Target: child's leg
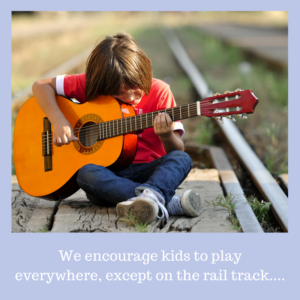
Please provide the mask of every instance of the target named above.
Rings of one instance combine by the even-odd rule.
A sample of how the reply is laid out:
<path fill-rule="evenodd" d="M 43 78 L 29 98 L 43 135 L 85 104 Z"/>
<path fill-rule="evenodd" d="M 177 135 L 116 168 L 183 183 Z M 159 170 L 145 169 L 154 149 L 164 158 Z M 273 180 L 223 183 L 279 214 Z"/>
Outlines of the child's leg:
<path fill-rule="evenodd" d="M 161 218 L 165 216 L 168 217 L 168 212 L 164 206 L 165 202 L 164 198 L 160 196 L 163 199 L 158 200 L 151 191 L 149 191 L 150 195 L 146 195 L 147 191 L 143 192 L 143 199 L 136 199 L 136 188 L 140 186 L 142 183 L 132 181 L 132 165 L 124 171 L 118 172 L 113 172 L 104 167 L 91 164 L 89 164 L 80 169 L 78 173 L 77 180 L 79 185 L 87 194 L 88 199 L 95 204 L 103 206 L 111 206 L 111 204 L 117 204 L 121 202 L 123 206 L 118 208 L 117 205 L 117 213 L 120 218 L 128 217 L 130 212 L 137 220 L 148 224 L 158 216 L 159 208 L 162 211 Z M 160 162 L 153 162 L 146 164 L 139 164 L 140 174 L 138 179 L 143 180 L 149 177 L 156 164 Z M 130 204 L 134 200 L 136 200 L 133 205 Z M 145 195 L 147 196 L 145 200 Z"/>
<path fill-rule="evenodd" d="M 146 171 L 145 175 L 141 174 L 142 169 L 146 167 L 140 166 L 135 167 L 134 164 L 132 165 L 133 175 L 133 181 L 140 179 L 140 182 L 145 182 L 136 187 L 136 191 L 141 191 L 145 189 L 145 188 L 149 188 L 158 192 L 164 196 L 166 202 L 166 206 L 172 199 L 175 194 L 175 191 L 182 182 L 186 177 L 190 171 L 192 166 L 192 161 L 188 154 L 184 152 L 180 151 L 173 151 L 156 160 L 156 166 L 149 172 L 151 170 Z"/>
<path fill-rule="evenodd" d="M 109 202 L 102 199 L 98 197 L 95 197 L 94 195 L 86 193 L 86 195 L 89 201 L 96 205 L 107 207 L 114 207 L 115 205 L 115 203 Z"/>
<path fill-rule="evenodd" d="M 92 164 L 90 164 L 81 168 L 78 173 L 77 180 L 78 185 L 86 192 L 88 197 L 90 201 L 96 204 L 103 205 L 107 202 L 114 204 L 124 201 L 136 196 L 135 190 L 140 184 L 129 179 L 131 175 L 130 167 L 121 172 L 118 172 L 119 177 L 115 173 L 104 167 Z"/>
<path fill-rule="evenodd" d="M 151 208 L 147 209 L 147 201 L 149 197 L 159 205 L 162 212 L 162 216 L 165 215 L 168 219 L 168 214 L 175 215 L 186 215 L 194 217 L 199 216 L 202 210 L 200 196 L 191 190 L 186 191 L 182 196 L 175 196 L 175 191 L 188 174 L 192 166 L 191 158 L 184 152 L 180 151 L 174 151 L 148 164 L 134 164 L 130 167 L 132 171 L 132 181 L 138 180 L 143 183 L 138 186 L 135 190 L 137 195 L 141 194 L 140 196 L 118 204 L 117 207 L 117 215 L 122 217 L 130 212 L 130 210 L 134 211 L 140 218 L 148 221 L 152 219 Z M 138 204 L 145 208 L 137 209 Z M 167 212 L 163 206 L 162 208 L 160 204 L 166 205 Z M 143 200 L 138 203 L 137 204 L 138 200 Z M 145 216 L 147 215 L 148 219 Z"/>
<path fill-rule="evenodd" d="M 192 166 L 191 158 L 185 152 L 179 151 L 173 151 L 156 160 L 146 164 L 133 164 L 125 170 L 120 172 L 113 172 L 106 168 L 101 166 L 90 164 L 83 167 L 78 171 L 77 181 L 79 185 L 87 194 L 92 196 L 91 199 L 95 204 L 94 198 L 116 204 L 136 196 L 136 190 L 138 194 L 146 188 L 149 188 L 158 192 L 165 198 L 167 204 L 173 197 L 177 188 L 186 177 Z"/>
<path fill-rule="evenodd" d="M 127 200 L 137 195 L 136 190 L 142 183 L 146 183 L 153 174 L 156 168 L 166 160 L 162 157 L 149 163 L 133 164 L 123 171 L 117 172 L 112 171 L 104 167 L 92 164 L 87 165 L 81 168 L 78 173 L 77 180 L 79 185 L 87 194 L 90 201 L 96 204 L 103 205 L 107 204 L 107 202 L 114 204 Z M 163 191 L 161 191 L 154 185 L 151 189 L 158 191 L 163 197 Z M 138 193 L 139 193 L 144 189 L 139 189 Z"/>
<path fill-rule="evenodd" d="M 181 211 L 181 206 L 174 196 L 175 191 L 188 174 L 192 166 L 192 162 L 189 156 L 185 152 L 179 151 L 174 151 L 158 159 L 149 163 L 143 164 L 133 164 L 125 170 L 120 172 L 113 172 L 104 167 L 90 164 L 85 166 L 79 170 L 77 181 L 79 185 L 86 193 L 91 202 L 101 205 L 107 205 L 109 203 L 116 204 L 127 200 L 133 198 L 137 195 L 142 193 L 145 189 L 150 189 L 156 193 L 156 201 L 158 205 L 165 204 L 173 207 L 177 203 L 179 207 L 179 214 L 187 213 L 187 209 Z M 186 203 L 185 208 L 191 208 L 193 199 L 190 197 L 183 197 Z M 142 207 L 148 213 L 149 209 L 154 211 L 154 207 L 151 203 L 147 206 L 143 201 Z M 141 211 L 138 216 L 144 217 L 145 211 Z M 170 211 L 173 215 L 174 208 Z M 152 214 L 150 219 L 147 222 L 152 218 Z"/>

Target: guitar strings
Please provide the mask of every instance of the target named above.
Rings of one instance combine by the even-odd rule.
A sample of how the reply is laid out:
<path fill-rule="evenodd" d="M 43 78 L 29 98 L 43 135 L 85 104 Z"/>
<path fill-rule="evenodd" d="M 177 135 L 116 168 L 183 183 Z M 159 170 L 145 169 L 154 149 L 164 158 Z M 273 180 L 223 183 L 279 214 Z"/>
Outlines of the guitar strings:
<path fill-rule="evenodd" d="M 116 131 L 115 129 L 112 134 L 112 132 L 111 128 L 107 128 L 105 125 L 106 128 L 102 128 L 101 136 L 103 136 L 104 137 L 100 139 L 103 140 L 116 136 L 126 134 L 128 131 L 128 133 L 132 132 L 125 129 L 129 129 L 123 123 L 122 126 L 118 126 L 118 131 L 120 128 L 120 133 L 115 135 Z M 99 135 L 99 124 L 105 124 L 105 123 L 98 123 L 98 124 L 94 124 L 89 126 L 85 129 L 90 131 L 86 131 L 84 138 L 89 138 L 93 137 L 98 139 Z M 140 126 L 145 128 L 148 121 L 150 122 L 150 126 L 147 127 L 153 127 L 154 124 L 152 124 L 152 119 L 146 121 L 146 118 L 138 118 L 137 127 Z M 188 111 L 184 110 L 181 111 L 182 119 L 189 117 L 188 116 Z M 190 109 L 190 115 L 192 118 L 191 114 L 195 113 L 194 117 L 198 114 L 196 114 L 197 109 Z M 174 113 L 174 118 L 175 116 L 179 118 L 180 114 L 180 112 L 176 112 L 178 113 Z M 49 143 L 53 139 L 51 138 L 52 134 L 50 134 L 49 136 L 48 134 L 49 139 Z M 120 120 L 127 120 L 131 117 L 127 117 L 129 118 L 117 119 Z M 149 113 L 151 114 L 147 116 L 147 120 L 150 116 L 151 117 L 152 113 Z M 115 121 L 115 120 L 107 122 L 106 121 L 106 124 Z M 48 148 L 46 144 L 44 148 Z M 147 115 L 148 114 L 144 114 L 143 116 Z M 139 129 L 135 130 L 133 131 L 139 131 L 137 130 Z M 127 124 L 129 126 L 131 125 Z M 121 122 L 124 123 L 126 122 Z"/>
<path fill-rule="evenodd" d="M 114 121 L 110 121 L 105 123 L 99 123 L 91 125 L 86 127 L 81 130 L 82 135 L 86 134 L 85 135 L 86 138 L 94 136 L 98 138 L 101 134 L 101 140 L 116 136 L 121 135 L 132 132 L 139 131 L 139 127 L 146 129 L 148 125 L 148 129 L 154 126 L 154 124 L 152 124 L 152 118 L 150 121 L 148 116 L 147 120 L 144 118 L 138 120 L 137 124 L 137 128 L 135 128 L 135 123 L 133 127 L 134 129 L 133 131 L 132 129 L 132 125 L 128 124 L 128 118 L 121 119 L 125 122 L 122 122 L 122 127 L 119 123 L 117 128 L 112 129 L 112 125 L 107 123 L 110 123 Z M 186 115 L 187 111 L 182 111 L 182 119 L 183 119 L 189 116 Z M 101 125 L 103 124 L 107 124 L 109 125 L 107 126 L 103 126 L 99 132 L 99 124 Z M 190 115 L 196 112 L 196 110 L 190 110 Z M 49 141 L 51 141 L 51 138 L 52 134 L 48 134 Z M 178 117 L 179 113 L 175 114 L 174 113 L 174 117 Z M 47 135 L 42 135 L 46 137 L 44 140 L 47 140 Z M 127 122 L 127 126 L 123 123 Z M 120 132 L 117 135 L 116 132 Z M 132 130 L 127 130 L 130 128 Z M 147 124 L 149 122 L 150 124 Z"/>
<path fill-rule="evenodd" d="M 114 131 L 108 129 L 107 132 L 104 127 L 104 132 L 102 129 L 101 136 L 105 139 L 110 137 L 117 136 L 116 133 L 114 136 L 114 132 L 115 134 L 117 130 L 119 132 L 118 136 L 126 133 L 126 125 L 124 125 L 124 121 L 122 125 L 123 126 L 118 125 L 118 130 L 115 129 Z M 145 127 L 149 122 L 148 127 L 153 127 L 154 124 L 152 124 L 152 118 L 150 121 L 149 118 L 151 116 L 148 116 L 148 120 L 146 122 L 146 118 L 142 118 L 142 123 L 139 117 L 139 119 L 137 123 L 137 128 L 135 128 L 135 123 L 133 127 L 134 131 L 138 131 L 140 126 Z M 86 137 L 92 136 L 93 134 L 98 137 L 99 133 L 99 123 L 97 124 L 95 124 L 88 126 L 89 131 L 85 131 L 86 133 Z M 182 111 L 182 116 L 183 118 L 188 116 L 186 111 Z M 196 110 L 190 110 L 190 115 L 191 115 L 195 114 Z M 179 118 L 180 113 L 174 113 L 174 117 L 176 118 L 178 117 Z M 52 134 L 49 134 L 48 137 L 51 142 L 51 138 Z M 130 124 L 127 124 L 127 129 L 130 129 Z M 121 120 L 125 120 L 130 118 L 125 118 Z M 101 124 L 106 124 L 104 123 L 100 123 Z M 42 135 L 45 136 L 46 138 L 46 135 Z M 44 139 L 45 140 L 48 138 Z"/>
<path fill-rule="evenodd" d="M 93 137 L 98 139 L 100 135 L 104 137 L 99 140 L 105 140 L 105 139 L 124 134 L 137 131 L 140 129 L 136 128 L 132 131 L 132 120 L 135 119 L 134 122 L 135 123 L 133 127 L 142 127 L 142 129 L 146 129 L 149 121 L 150 123 L 149 128 L 154 126 L 152 119 L 152 117 L 157 116 L 159 112 L 164 112 L 174 116 L 175 121 L 195 116 L 197 116 L 197 103 L 192 103 L 194 104 L 189 104 L 179 107 L 170 108 L 141 115 L 138 115 L 120 119 L 113 120 L 101 123 L 90 125 L 80 129 L 74 131 L 76 134 L 79 130 L 82 135 L 85 133 L 85 138 L 89 138 Z M 49 140 L 51 143 L 52 138 L 52 133 L 48 135 Z M 116 129 L 111 124 L 116 121 L 117 121 Z M 212 104 L 200 105 L 201 108 L 206 107 Z M 205 109 L 205 110 L 201 109 L 202 112 L 206 112 L 209 110 Z M 120 133 L 116 134 L 116 130 L 119 131 L 120 129 Z M 47 140 L 47 135 L 46 135 L 42 135 L 46 137 L 44 140 Z M 99 124 L 102 127 L 99 131 Z M 129 126 L 131 129 L 129 132 L 128 129 Z M 47 145 L 44 146 L 47 148 Z"/>
<path fill-rule="evenodd" d="M 173 113 L 173 108 L 170 108 L 163 110 L 153 112 L 153 115 L 158 115 L 158 113 L 163 112 L 165 112 L 169 114 L 170 115 L 180 114 L 180 109 L 178 113 L 178 110 L 181 107 L 174 107 L 177 111 Z M 122 118 L 101 123 L 100 124 L 113 122 L 131 118 L 140 118 L 141 115 L 134 116 L 129 117 L 125 118 Z M 192 103 L 194 104 L 190 104 L 181 106 L 182 110 L 181 108 L 182 113 L 187 109 L 185 108 L 189 109 L 188 106 L 190 106 L 190 110 L 193 109 L 193 106 L 196 106 L 196 103 Z M 150 117 L 152 117 L 152 112 L 150 112 L 142 115 L 143 116 L 142 118 L 144 118 L 145 115 L 147 119 Z M 81 129 L 75 130 L 74 131 L 75 134 L 78 131 L 84 130 L 84 128 Z M 201 108 L 204 107 L 211 105 L 212 104 L 208 104 L 208 105 L 200 105 Z M 204 110 L 204 112 L 207 112 L 207 110 Z M 88 126 L 84 127 L 87 128 Z M 89 125 L 92 126 L 94 125 Z"/>
<path fill-rule="evenodd" d="M 131 131 L 136 131 L 141 130 L 140 127 L 145 127 L 148 125 L 149 128 L 154 126 L 154 119 L 155 115 L 153 113 L 153 123 L 152 120 L 152 113 L 149 114 L 151 115 L 145 114 L 141 116 L 146 116 L 146 118 L 144 117 L 138 117 L 139 115 L 132 117 L 124 118 L 101 123 L 98 123 L 91 125 L 85 127 L 80 130 L 74 130 L 74 133 L 77 133 L 78 131 L 82 132 L 86 131 L 87 132 L 91 132 L 91 129 L 94 128 L 94 130 L 98 132 L 99 130 L 99 124 L 104 127 L 100 129 L 104 135 L 107 136 L 107 131 L 109 131 L 111 136 L 111 131 L 115 132 L 116 130 L 121 132 L 126 131 L 125 129 L 133 128 L 135 129 Z M 191 118 L 192 117 L 198 115 L 194 113 L 196 113 L 196 109 L 190 109 L 190 113 L 188 114 L 187 110 L 181 110 L 182 119 L 189 117 L 189 114 Z M 173 116 L 174 114 L 175 121 L 180 120 L 180 112 L 174 112 Z M 112 129 L 113 125 L 111 124 L 116 121 L 117 121 L 116 127 L 113 131 Z M 131 122 L 131 121 L 136 118 L 138 119 Z M 47 137 L 46 133 L 43 136 Z M 119 121 L 123 121 L 124 122 L 119 122 Z M 105 128 L 105 127 L 109 127 L 110 128 Z M 147 128 L 142 128 L 145 129 Z"/>
<path fill-rule="evenodd" d="M 176 116 L 180 115 L 180 110 L 177 109 L 181 107 L 174 107 L 178 110 L 176 111 L 174 113 L 172 108 L 165 109 L 167 110 L 162 110 L 153 112 L 153 115 L 158 115 L 158 113 L 163 112 L 165 112 L 169 114 L 170 115 L 176 115 Z M 187 109 L 191 111 L 192 109 L 196 109 L 197 108 L 192 106 L 196 106 L 196 103 L 192 103 L 194 104 L 190 104 L 182 106 L 181 105 L 182 110 L 181 108 L 182 115 L 186 110 Z M 124 118 L 113 120 L 101 123 L 99 124 L 109 123 L 121 120 L 127 120 L 131 118 L 133 119 L 136 118 L 140 119 L 140 117 L 141 115 L 137 115 L 135 116 Z M 152 111 L 151 113 L 147 113 L 142 115 L 142 117 L 148 120 L 150 116 L 151 119 L 152 117 Z M 208 112 L 208 110 L 203 110 L 202 107 L 210 106 L 210 104 L 206 105 L 204 105 L 201 107 L 201 111 L 204 112 Z M 76 131 L 75 129 L 74 132 L 75 133 L 78 131 L 84 130 L 84 128 L 83 128 Z M 174 121 L 176 121 L 181 119 L 180 117 Z M 188 105 L 190 105 L 190 110 L 188 107 Z M 127 123 L 130 121 L 126 121 Z M 88 126 L 84 127 L 87 128 Z"/>
<path fill-rule="evenodd" d="M 191 109 L 198 104 L 194 103 L 193 104 L 189 104 L 181 106 L 177 107 L 174 107 L 175 110 L 179 110 L 180 112 L 180 107 L 183 109 L 181 110 L 188 108 L 189 105 Z M 161 112 L 169 111 L 171 112 L 170 115 L 172 112 L 173 108 L 166 108 L 168 109 L 158 111 L 154 111 L 153 114 L 157 114 Z M 204 105 L 200 103 L 200 107 L 206 107 L 208 105 L 212 105 L 210 104 Z M 122 118 L 120 119 L 119 119 L 108 121 L 109 122 L 115 121 L 118 120 L 122 120 L 126 118 Z M 143 116 L 148 115 L 152 115 L 152 112 L 144 114 L 143 115 Z M 141 115 L 135 115 L 137 116 L 132 116 L 132 118 L 140 116 Z M 129 118 L 131 118 L 130 116 Z"/>
<path fill-rule="evenodd" d="M 176 115 L 177 118 L 179 114 L 180 115 L 180 110 L 178 113 L 178 108 L 180 107 L 175 107 L 177 108 L 177 112 L 173 112 L 173 109 L 171 108 L 164 110 L 153 112 L 153 117 L 157 115 L 159 114 L 157 113 L 164 112 L 169 113 L 169 115 Z M 136 118 L 140 119 L 140 117 L 141 115 L 137 115 L 135 116 L 124 118 L 113 120 L 112 120 L 105 122 L 99 124 L 101 124 L 114 122 L 116 121 L 127 120 L 131 118 L 133 119 Z M 152 118 L 152 111 L 151 113 L 147 113 L 142 115 L 145 120 L 146 118 L 148 122 L 149 117 Z M 79 130 L 74 130 L 74 133 L 77 133 L 78 131 L 89 130 L 88 126 L 84 127 L 86 128 L 77 129 Z M 183 115 L 186 110 L 186 107 L 184 106 L 180 106 L 182 107 L 181 112 Z M 191 106 L 190 111 L 192 110 L 194 105 L 197 105 L 195 104 L 188 104 Z M 92 126 L 96 126 L 94 125 L 89 125 Z M 180 121 L 180 117 L 178 118 Z M 130 121 L 126 121 L 127 123 Z M 147 117 L 145 118 L 144 116 L 145 116 Z M 136 121 L 139 122 L 139 120 Z M 177 121 L 176 119 L 175 121 Z M 118 124 L 117 125 L 118 127 Z"/>
<path fill-rule="evenodd" d="M 174 115 L 178 116 L 179 113 L 180 115 L 180 109 L 178 113 L 178 108 L 180 108 L 180 107 L 175 107 L 177 111 L 173 112 L 173 108 L 169 108 L 165 110 L 162 110 L 153 112 L 153 116 L 156 115 L 161 112 L 165 112 L 169 114 L 170 115 Z M 133 118 L 133 119 L 136 118 L 140 119 L 140 117 L 141 115 L 135 115 L 137 116 L 132 116 L 130 117 L 113 120 L 101 123 L 99 124 L 106 124 L 111 123 L 116 121 L 120 121 L 122 124 L 122 121 L 127 120 L 124 122 L 128 123 L 129 122 L 128 119 Z M 194 104 L 189 104 L 181 106 L 181 112 L 183 114 L 186 110 L 186 108 L 190 110 L 191 113 L 191 109 L 194 109 L 193 105 L 194 106 L 196 106 L 196 103 L 192 103 Z M 73 131 L 76 133 L 79 131 L 83 132 L 83 131 L 87 130 L 91 130 L 88 128 L 91 126 L 95 126 L 97 127 L 99 123 L 87 126 L 85 128 L 81 128 Z M 152 119 L 152 111 L 151 113 L 147 113 L 142 115 L 144 119 L 147 119 L 147 122 L 150 116 Z M 201 108 L 210 105 L 210 104 L 206 105 L 200 105 Z M 202 110 L 202 112 L 207 112 L 207 110 Z M 178 118 L 179 120 L 184 118 Z M 190 106 L 190 109 L 187 107 Z M 117 125 L 118 126 L 119 126 L 118 122 Z M 136 121 L 139 122 L 139 120 Z M 106 129 L 102 130 L 105 131 L 105 130 Z M 112 125 L 107 125 L 110 126 Z"/>

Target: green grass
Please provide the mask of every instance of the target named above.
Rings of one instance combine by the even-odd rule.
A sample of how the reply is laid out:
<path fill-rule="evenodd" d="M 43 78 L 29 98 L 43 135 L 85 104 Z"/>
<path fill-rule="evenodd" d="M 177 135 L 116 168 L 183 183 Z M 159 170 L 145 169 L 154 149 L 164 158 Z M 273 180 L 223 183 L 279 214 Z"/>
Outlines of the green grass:
<path fill-rule="evenodd" d="M 233 228 L 237 230 L 237 231 L 241 231 L 241 228 L 238 220 L 234 211 L 235 207 L 234 198 L 230 193 L 229 195 L 225 197 L 221 195 L 220 195 L 215 199 L 211 201 L 206 201 L 207 204 L 215 206 L 219 206 L 223 207 L 227 209 L 229 214 L 228 219 L 231 221 Z M 255 215 L 259 223 L 262 224 L 264 221 L 271 225 L 272 222 L 272 217 L 270 213 L 270 209 L 271 203 L 262 201 L 260 201 L 256 198 L 251 196 L 247 198 L 247 200 Z"/>
<path fill-rule="evenodd" d="M 272 126 L 267 127 L 266 130 L 266 134 L 270 142 L 266 146 L 265 163 L 267 168 L 270 172 L 271 174 L 278 175 L 289 172 L 288 171 L 287 169 L 288 165 L 288 153 L 280 153 L 278 146 L 280 142 L 280 138 L 282 129 L 278 124 L 274 123 L 270 125 Z"/>
<path fill-rule="evenodd" d="M 48 228 L 44 228 L 37 231 L 39 233 L 45 233 L 49 231 L 49 229 Z"/>
<path fill-rule="evenodd" d="M 248 115 L 248 120 L 237 120 L 236 125 L 241 130 L 247 141 L 252 147 L 271 173 L 275 175 L 288 172 L 288 81 L 288 72 L 287 67 L 282 69 L 280 72 L 269 68 L 262 60 L 250 58 L 240 49 L 224 43 L 220 39 L 205 35 L 196 28 L 192 27 L 183 27 L 176 29 L 181 41 L 184 45 L 190 57 L 202 73 L 211 88 L 215 92 L 222 93 L 227 90 L 235 90 L 236 88 L 247 89 L 251 89 L 260 101 L 253 115 Z M 203 143 L 207 141 L 210 143 L 209 137 L 205 136 L 205 124 L 201 124 L 199 134 L 199 142 Z M 241 72 L 241 66 L 243 64 L 248 66 L 248 72 Z"/>
<path fill-rule="evenodd" d="M 140 222 L 140 220 L 136 219 L 137 218 L 130 213 L 129 214 L 127 218 L 125 217 L 124 217 L 119 220 L 125 223 L 130 226 L 133 226 L 136 230 L 138 232 L 142 233 L 146 233 L 147 231 L 147 224 L 145 223 Z"/>
<path fill-rule="evenodd" d="M 268 145 L 266 149 L 267 151 L 265 159 L 265 162 L 266 166 L 270 173 L 277 176 L 283 174 L 288 173 L 288 153 L 284 156 L 279 154 L 279 150 L 273 147 L 275 146 L 272 145 Z"/>
<path fill-rule="evenodd" d="M 197 143 L 204 145 L 214 145 L 215 143 L 213 139 L 213 136 L 218 130 L 213 124 L 211 119 L 205 118 L 201 118 L 199 121 L 199 123 L 196 128 L 197 132 L 199 132 L 197 139 Z"/>
<path fill-rule="evenodd" d="M 187 49 L 191 57 L 196 64 L 207 78 L 209 85 L 217 92 L 221 92 L 228 90 L 233 90 L 237 88 L 248 89 L 252 87 L 256 87 L 256 89 L 263 90 L 268 93 L 268 99 L 279 106 L 286 106 L 288 103 L 288 79 L 287 68 L 281 72 L 275 72 L 267 67 L 262 60 L 250 61 L 250 68 L 249 72 L 245 74 L 241 73 L 239 69 L 240 63 L 248 60 L 244 52 L 239 48 L 225 44 L 221 40 L 217 38 L 205 35 L 195 28 L 185 27 L 177 31 L 182 41 L 185 45 L 190 44 L 193 49 Z M 227 85 L 231 77 L 233 81 L 231 86 Z M 224 84 L 220 84 L 219 80 L 223 80 Z"/>
<path fill-rule="evenodd" d="M 210 205 L 223 207 L 226 208 L 229 214 L 228 218 L 232 224 L 232 226 L 235 230 L 240 231 L 241 231 L 241 227 L 234 211 L 235 207 L 234 198 L 235 197 L 230 194 L 225 197 L 221 195 L 220 195 L 215 199 L 210 201 L 206 201 L 206 203 Z"/>
<path fill-rule="evenodd" d="M 260 223 L 262 223 L 263 220 L 269 222 L 271 221 L 269 211 L 270 213 L 270 208 L 271 204 L 270 202 L 258 201 L 258 199 L 254 197 L 250 197 L 246 199 L 248 200 L 248 202 L 250 205 L 253 211 L 259 222 Z"/>

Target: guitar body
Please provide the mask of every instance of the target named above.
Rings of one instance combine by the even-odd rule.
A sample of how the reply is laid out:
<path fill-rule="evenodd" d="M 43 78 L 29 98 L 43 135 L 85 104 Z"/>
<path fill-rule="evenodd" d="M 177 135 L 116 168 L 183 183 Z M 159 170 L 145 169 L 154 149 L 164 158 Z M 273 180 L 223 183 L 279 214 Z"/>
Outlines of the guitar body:
<path fill-rule="evenodd" d="M 51 133 L 53 133 L 53 128 L 33 96 L 22 107 L 16 119 L 14 137 L 14 155 L 16 175 L 21 188 L 29 195 L 50 200 L 56 200 L 68 197 L 79 189 L 76 180 L 78 170 L 86 164 L 94 164 L 109 167 L 115 170 L 122 170 L 131 164 L 135 156 L 137 148 L 137 135 L 131 133 L 117 136 L 103 140 L 97 140 L 97 135 L 89 134 L 89 128 L 96 128 L 98 123 L 134 116 L 135 112 L 132 106 L 122 103 L 109 96 L 101 96 L 90 102 L 82 104 L 76 104 L 64 97 L 56 96 L 58 106 L 70 123 L 80 140 L 58 148 L 52 144 Z M 47 125 L 50 132 L 47 136 Z"/>

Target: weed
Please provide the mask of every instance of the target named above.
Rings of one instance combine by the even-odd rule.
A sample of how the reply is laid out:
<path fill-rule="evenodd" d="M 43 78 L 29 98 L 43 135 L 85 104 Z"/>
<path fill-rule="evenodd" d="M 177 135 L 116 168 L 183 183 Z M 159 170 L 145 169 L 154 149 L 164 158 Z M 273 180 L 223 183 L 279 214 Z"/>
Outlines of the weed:
<path fill-rule="evenodd" d="M 213 140 L 213 135 L 218 131 L 216 127 L 213 125 L 212 120 L 211 120 L 207 118 L 202 118 L 197 126 L 197 132 L 199 133 L 197 139 L 198 144 L 213 145 L 215 144 Z"/>
<path fill-rule="evenodd" d="M 251 197 L 247 198 L 247 200 L 255 215 L 260 224 L 264 227 L 268 228 L 269 231 L 272 224 L 272 219 L 270 214 L 269 214 L 271 203 L 267 203 L 262 200 L 263 201 L 258 201 L 257 198 L 251 196 Z M 234 211 L 235 207 L 234 198 L 230 193 L 228 196 L 224 197 L 220 195 L 214 200 L 210 201 L 206 201 L 207 203 L 212 205 L 215 206 L 220 206 L 225 208 L 228 210 L 229 214 L 228 218 L 231 222 L 233 226 L 233 228 L 237 230 L 237 231 L 241 231 L 241 226 L 240 228 L 239 222 L 236 216 Z M 274 232 L 279 230 L 276 227 Z"/>
<path fill-rule="evenodd" d="M 230 194 L 225 197 L 221 195 L 217 196 L 216 199 L 215 199 L 211 201 L 206 201 L 206 203 L 215 206 L 219 206 L 223 207 L 227 209 L 229 214 L 228 218 L 232 224 L 233 228 L 238 231 L 241 231 L 241 228 L 238 220 L 234 211 L 235 207 L 235 203 L 233 203 L 235 197 Z"/>
<path fill-rule="evenodd" d="M 143 223 L 136 222 L 134 225 L 137 231 L 141 233 L 144 233 L 148 231 L 147 228 L 147 224 Z"/>
<path fill-rule="evenodd" d="M 286 154 L 283 160 L 279 165 L 278 170 L 276 174 L 278 175 L 286 173 L 288 173 L 288 154 Z"/>
<path fill-rule="evenodd" d="M 135 216 L 132 215 L 132 213 L 129 213 L 128 218 L 124 217 L 119 220 L 121 221 L 128 224 L 130 226 L 134 226 L 137 231 L 141 233 L 143 233 L 147 232 L 147 224 L 145 223 L 140 222 L 140 220 L 137 220 Z"/>
<path fill-rule="evenodd" d="M 261 223 L 264 221 L 270 222 L 271 221 L 269 213 L 271 204 L 270 202 L 267 203 L 262 200 L 261 202 L 256 198 L 252 196 L 248 198 L 247 197 L 248 202 L 250 205 L 260 224 Z"/>
<path fill-rule="evenodd" d="M 45 233 L 49 231 L 49 229 L 47 228 L 44 228 L 40 229 L 36 232 L 41 233 Z"/>
<path fill-rule="evenodd" d="M 279 175 L 283 173 L 287 173 L 288 158 L 288 154 L 283 155 L 285 154 L 279 152 L 279 150 L 278 145 L 280 140 L 280 136 L 282 135 L 280 126 L 278 124 L 272 123 L 270 127 L 267 128 L 266 133 L 268 137 L 269 141 L 269 143 L 267 147 L 266 145 L 265 162 L 266 166 L 270 173 L 274 174 Z"/>
<path fill-rule="evenodd" d="M 276 167 L 280 158 L 278 155 L 278 150 L 273 147 L 275 146 L 269 145 L 266 148 L 266 154 L 265 163 L 267 168 L 271 174 L 274 174 L 276 169 Z"/>

